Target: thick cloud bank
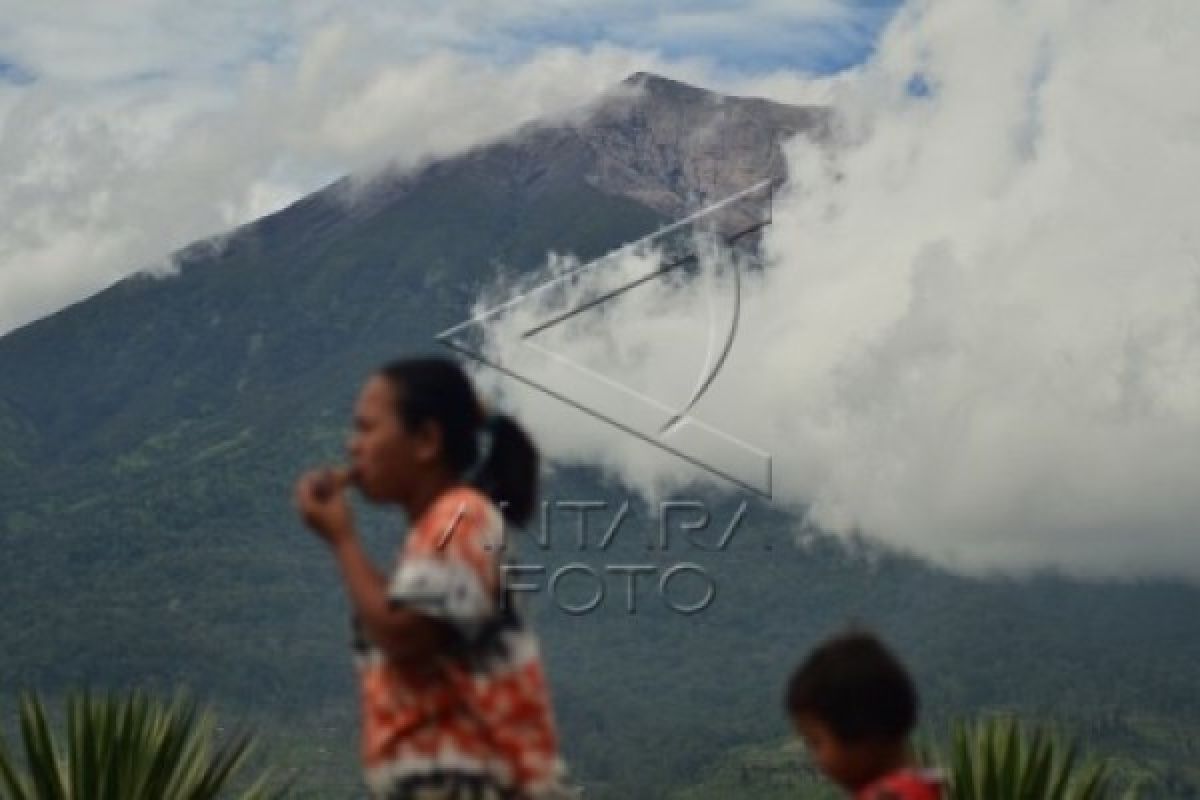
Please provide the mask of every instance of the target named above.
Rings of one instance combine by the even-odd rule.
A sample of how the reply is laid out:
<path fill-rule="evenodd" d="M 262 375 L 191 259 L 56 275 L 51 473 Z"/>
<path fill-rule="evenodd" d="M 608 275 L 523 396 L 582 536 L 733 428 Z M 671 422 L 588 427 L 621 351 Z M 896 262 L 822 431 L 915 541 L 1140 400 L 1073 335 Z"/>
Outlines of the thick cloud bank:
<path fill-rule="evenodd" d="M 833 91 L 845 125 L 839 152 L 825 155 L 798 140 L 790 151 L 792 181 L 779 197 L 767 238 L 768 268 L 742 273 L 739 324 L 729 360 L 693 411 L 697 418 L 772 454 L 775 502 L 811 507 L 817 523 L 836 530 L 857 530 L 964 570 L 1056 567 L 1084 575 L 1200 575 L 1200 8 L 1194 2 L 914 2 L 896 17 L 871 61 Z M 729 266 L 683 291 L 664 279 L 539 335 L 540 344 L 674 407 L 686 400 L 732 313 Z M 649 495 L 694 480 L 724 481 L 561 403 L 506 381 L 502 388 L 552 458 L 597 463 Z M 509 315 L 493 329 L 492 354 L 530 374 L 547 369 L 545 358 L 508 334 L 553 310 L 572 306 L 587 281 Z M 609 267 L 611 283 L 636 272 L 636 258 Z"/>

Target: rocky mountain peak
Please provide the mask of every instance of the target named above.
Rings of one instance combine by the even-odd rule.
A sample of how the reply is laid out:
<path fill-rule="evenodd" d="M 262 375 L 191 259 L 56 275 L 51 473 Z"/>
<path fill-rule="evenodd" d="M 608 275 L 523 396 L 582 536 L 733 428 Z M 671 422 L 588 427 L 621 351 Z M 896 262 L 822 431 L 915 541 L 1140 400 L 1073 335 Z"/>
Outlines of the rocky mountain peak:
<path fill-rule="evenodd" d="M 593 104 L 578 131 L 596 157 L 586 180 L 604 191 L 630 197 L 668 216 L 678 216 L 769 178 L 781 181 L 786 178 L 786 166 L 782 143 L 799 134 L 808 137 L 816 147 L 829 143 L 830 110 L 823 107 L 786 105 L 759 98 L 725 95 L 651 73 L 637 72 Z"/>
<path fill-rule="evenodd" d="M 463 169 L 505 185 L 514 197 L 529 197 L 580 180 L 608 195 L 630 199 L 668 218 L 678 218 L 769 178 L 781 183 L 787 176 L 782 143 L 801 135 L 817 147 L 830 144 L 831 111 L 827 107 L 786 105 L 761 98 L 726 95 L 652 73 L 638 71 L 564 117 L 533 122 L 520 127 L 501 140 L 481 145 L 458 157 L 442 160 L 415 172 L 381 176 L 368 200 L 359 202 L 355 213 L 368 215 L 399 200 L 423 182 L 440 180 Z"/>
<path fill-rule="evenodd" d="M 645 98 L 658 102 L 710 102 L 720 99 L 720 95 L 699 87 L 653 73 L 645 72 L 635 72 L 622 81 L 620 86 L 642 92 Z"/>

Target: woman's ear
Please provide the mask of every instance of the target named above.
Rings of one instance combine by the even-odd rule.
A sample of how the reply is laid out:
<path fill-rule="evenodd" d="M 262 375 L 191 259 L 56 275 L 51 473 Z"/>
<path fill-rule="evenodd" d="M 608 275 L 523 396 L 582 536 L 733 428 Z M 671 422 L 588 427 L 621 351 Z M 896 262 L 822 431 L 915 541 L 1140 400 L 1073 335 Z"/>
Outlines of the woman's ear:
<path fill-rule="evenodd" d="M 412 436 L 414 460 L 422 464 L 427 464 L 435 462 L 441 457 L 443 448 L 443 438 L 440 424 L 431 418 L 427 418 L 419 424 Z"/>

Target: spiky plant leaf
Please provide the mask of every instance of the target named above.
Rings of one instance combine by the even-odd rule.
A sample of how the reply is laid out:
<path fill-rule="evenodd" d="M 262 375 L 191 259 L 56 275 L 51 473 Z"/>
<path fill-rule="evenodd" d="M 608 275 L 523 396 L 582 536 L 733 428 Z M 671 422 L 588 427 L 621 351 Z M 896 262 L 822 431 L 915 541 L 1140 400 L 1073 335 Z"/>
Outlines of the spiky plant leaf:
<path fill-rule="evenodd" d="M 1117 797 L 1111 770 L 1106 762 L 1081 759 L 1074 743 L 1065 740 L 1046 727 L 1026 725 L 1010 717 L 992 717 L 970 723 L 956 722 L 951 725 L 948 749 L 944 750 L 928 745 L 921 747 L 923 761 L 946 764 L 950 786 L 950 796 L 955 800 L 996 800 L 1014 798 L 1035 798 L 1039 800 L 1104 800 Z M 1121 795 L 1124 800 L 1136 800 L 1138 790 L 1131 786 Z"/>
<path fill-rule="evenodd" d="M 25 753 L 24 765 L 19 765 L 0 738 L 0 800 L 211 800 L 228 795 L 250 757 L 255 738 L 247 731 L 237 732 L 214 747 L 215 727 L 214 716 L 180 694 L 168 706 L 141 692 L 96 697 L 86 691 L 67 696 L 64 737 L 61 741 L 54 735 L 43 705 L 35 694 L 23 694 L 20 703 L 20 731 Z M 269 773 L 260 776 L 238 795 L 243 800 L 259 800 L 282 797 L 285 791 Z"/>

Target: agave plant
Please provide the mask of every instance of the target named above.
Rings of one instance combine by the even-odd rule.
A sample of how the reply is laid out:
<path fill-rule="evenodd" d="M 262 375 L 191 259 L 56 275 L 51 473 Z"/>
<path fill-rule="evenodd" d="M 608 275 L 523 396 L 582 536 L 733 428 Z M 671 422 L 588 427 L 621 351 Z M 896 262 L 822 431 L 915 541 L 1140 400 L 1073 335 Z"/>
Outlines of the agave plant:
<path fill-rule="evenodd" d="M 939 761 L 946 769 L 951 799 L 956 800 L 1110 800 L 1117 797 L 1112 771 L 1106 762 L 1090 758 L 1081 758 L 1074 743 L 1068 742 L 1047 728 L 1023 724 L 1012 718 L 998 717 L 952 725 L 949 752 L 939 755 L 925 747 L 925 759 Z M 1132 787 L 1123 794 L 1124 799 L 1137 797 Z"/>
<path fill-rule="evenodd" d="M 20 699 L 20 731 L 24 749 L 24 765 L 15 762 L 0 732 L 0 800 L 208 800 L 229 792 L 251 753 L 254 737 L 243 731 L 214 746 L 214 720 L 210 711 L 200 711 L 194 702 L 179 695 L 169 706 L 140 692 L 122 696 L 95 697 L 85 692 L 72 694 L 66 699 L 65 740 L 59 739 L 51 729 L 44 706 L 36 694 L 24 694 Z M 270 774 L 264 774 L 237 795 L 244 800 L 259 800 L 283 796 L 284 787 L 273 786 Z"/>

